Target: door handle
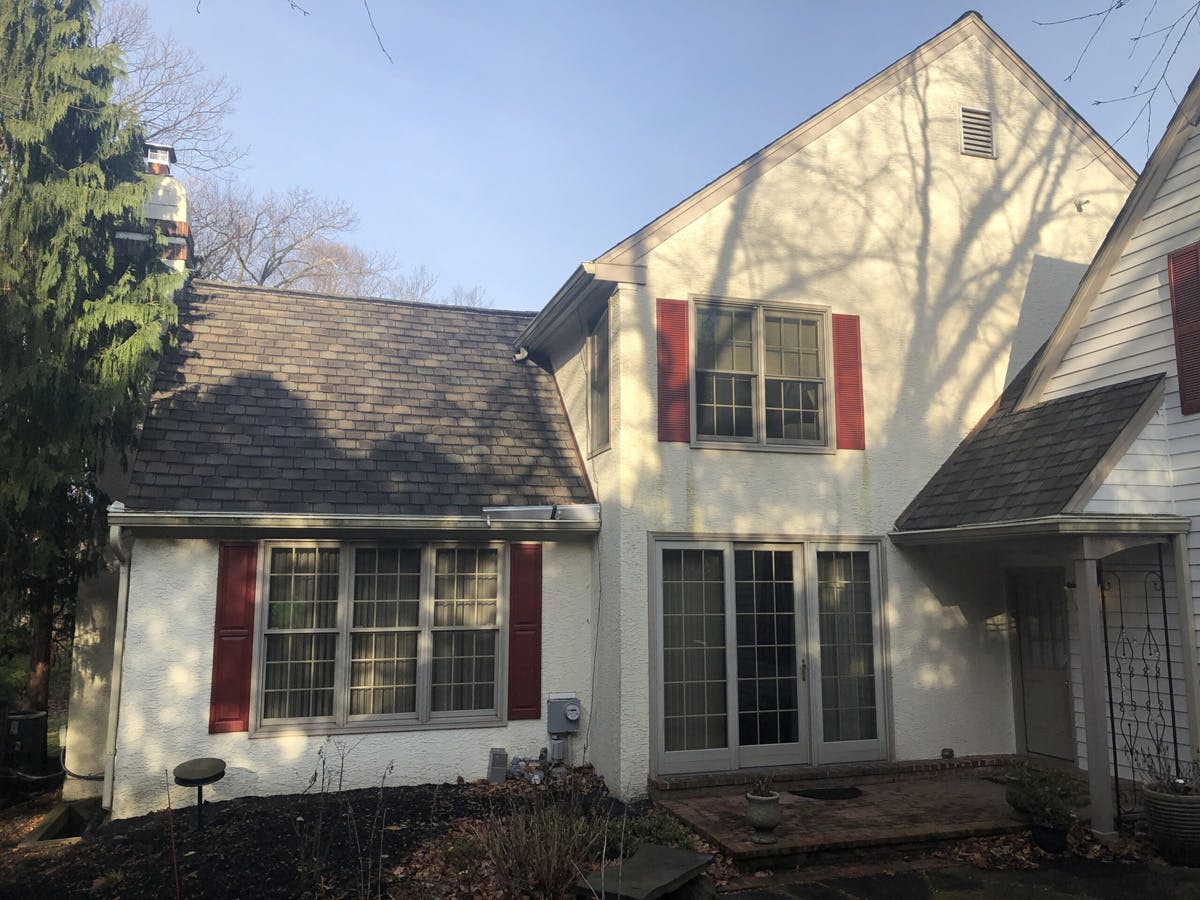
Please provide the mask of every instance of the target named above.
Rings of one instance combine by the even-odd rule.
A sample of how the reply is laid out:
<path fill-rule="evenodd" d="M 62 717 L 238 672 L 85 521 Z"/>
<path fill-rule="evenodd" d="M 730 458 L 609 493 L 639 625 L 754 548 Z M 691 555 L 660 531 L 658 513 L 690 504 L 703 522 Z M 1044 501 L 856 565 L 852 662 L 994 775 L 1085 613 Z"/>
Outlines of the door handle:
<path fill-rule="evenodd" d="M 808 665 L 806 658 L 801 661 L 801 680 L 807 683 Z"/>

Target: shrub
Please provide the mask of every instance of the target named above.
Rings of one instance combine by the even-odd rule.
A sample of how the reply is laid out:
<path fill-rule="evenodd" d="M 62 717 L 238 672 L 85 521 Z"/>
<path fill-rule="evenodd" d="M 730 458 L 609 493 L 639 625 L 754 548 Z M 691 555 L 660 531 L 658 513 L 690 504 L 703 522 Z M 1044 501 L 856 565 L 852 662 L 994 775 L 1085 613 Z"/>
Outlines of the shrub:
<path fill-rule="evenodd" d="M 1082 782 L 1068 773 L 1054 769 L 1041 768 L 1025 763 L 1016 763 L 1009 767 L 1007 773 L 1010 782 L 1007 792 L 1007 800 L 1013 808 L 1029 817 L 1034 824 L 1059 828 L 1068 828 L 1074 818 L 1074 810 L 1086 802 L 1088 792 Z"/>
<path fill-rule="evenodd" d="M 468 835 L 476 841 L 493 868 L 496 885 L 507 895 L 518 896 L 529 893 L 553 897 L 564 895 L 603 851 L 606 834 L 606 820 L 585 807 L 578 795 L 565 798 L 556 797 L 548 792 L 541 792 L 521 802 L 515 802 L 507 815 L 492 817 L 469 828 Z"/>
<path fill-rule="evenodd" d="M 643 842 L 687 849 L 691 849 L 693 845 L 693 834 L 686 826 L 671 814 L 661 809 L 652 809 L 644 815 L 637 817 L 613 817 L 608 820 L 605 851 L 608 858 L 632 856 Z"/>

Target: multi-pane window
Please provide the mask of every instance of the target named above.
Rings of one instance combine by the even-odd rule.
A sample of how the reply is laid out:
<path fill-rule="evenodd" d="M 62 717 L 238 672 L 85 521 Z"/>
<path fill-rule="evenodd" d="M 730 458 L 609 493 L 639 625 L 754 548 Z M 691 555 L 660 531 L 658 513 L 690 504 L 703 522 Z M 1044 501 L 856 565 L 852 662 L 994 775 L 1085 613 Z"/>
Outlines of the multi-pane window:
<path fill-rule="evenodd" d="M 748 305 L 696 303 L 695 308 L 695 414 L 697 439 L 780 444 L 826 445 L 826 367 L 824 345 L 825 320 L 822 314 Z"/>
<path fill-rule="evenodd" d="M 868 551 L 828 551 L 817 553 L 818 603 L 821 655 L 821 685 L 824 739 L 829 742 L 876 739 L 877 725 L 874 631 L 870 555 Z"/>
<path fill-rule="evenodd" d="M 403 545 L 269 547 L 260 696 L 261 724 L 314 721 L 344 726 L 379 718 L 404 724 L 441 719 L 492 717 L 498 716 L 497 684 L 504 593 L 499 548 L 495 546 L 445 547 Z"/>
<path fill-rule="evenodd" d="M 664 706 L 665 747 L 667 751 L 698 750 L 722 747 L 727 744 L 727 717 L 725 640 L 724 557 L 720 550 L 698 549 L 666 549 L 662 555 Z"/>
<path fill-rule="evenodd" d="M 607 448 L 610 444 L 610 342 L 609 317 L 607 309 L 597 323 L 588 341 L 590 352 L 589 407 L 590 429 L 590 448 L 593 453 Z"/>

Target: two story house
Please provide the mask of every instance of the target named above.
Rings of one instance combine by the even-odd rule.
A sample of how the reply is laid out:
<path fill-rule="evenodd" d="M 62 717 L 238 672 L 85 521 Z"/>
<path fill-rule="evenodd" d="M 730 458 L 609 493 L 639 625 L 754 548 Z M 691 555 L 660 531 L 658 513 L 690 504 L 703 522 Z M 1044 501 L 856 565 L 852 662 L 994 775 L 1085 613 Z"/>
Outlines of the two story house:
<path fill-rule="evenodd" d="M 973 12 L 573 273 L 536 316 L 192 283 L 181 298 L 181 342 L 160 371 L 128 493 L 109 515 L 121 563 L 104 759 L 106 804 L 120 817 L 163 806 L 162 770 L 193 756 L 221 756 L 230 768 L 219 788 L 231 795 L 298 791 L 329 736 L 350 742 L 347 783 L 369 785 L 393 761 L 398 781 L 481 777 L 493 746 L 526 757 L 547 744 L 546 698 L 578 696 L 583 715 L 568 758 L 593 763 L 620 795 L 643 794 L 649 777 L 794 765 L 1052 749 L 1026 723 L 1005 563 L 989 544 L 937 539 L 964 523 L 921 516 L 943 496 L 936 481 L 1015 395 L 1037 408 L 1064 336 L 1037 352 L 1057 323 L 1081 319 L 1078 285 L 1136 182 L 1135 172 Z M 1136 379 L 1100 402 L 1115 424 L 1086 446 L 1109 460 L 1158 419 L 1147 415 L 1162 381 Z M 1155 536 L 1184 527 L 1173 513 L 1155 518 Z M 1106 467 L 1099 494 L 1120 501 Z"/>

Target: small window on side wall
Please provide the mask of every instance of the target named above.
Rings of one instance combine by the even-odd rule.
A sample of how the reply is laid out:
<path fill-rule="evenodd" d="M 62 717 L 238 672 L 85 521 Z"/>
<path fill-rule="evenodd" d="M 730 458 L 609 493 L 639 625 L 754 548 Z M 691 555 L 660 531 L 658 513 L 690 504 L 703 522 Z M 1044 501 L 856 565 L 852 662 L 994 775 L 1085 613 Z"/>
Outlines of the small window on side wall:
<path fill-rule="evenodd" d="M 593 454 L 609 448 L 611 438 L 610 393 L 610 341 L 609 316 L 607 308 L 594 327 L 588 339 L 589 361 L 589 449 Z"/>
<path fill-rule="evenodd" d="M 1200 242 L 1176 251 L 1168 256 L 1168 269 L 1181 411 L 1185 416 L 1200 412 Z"/>

